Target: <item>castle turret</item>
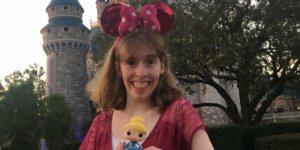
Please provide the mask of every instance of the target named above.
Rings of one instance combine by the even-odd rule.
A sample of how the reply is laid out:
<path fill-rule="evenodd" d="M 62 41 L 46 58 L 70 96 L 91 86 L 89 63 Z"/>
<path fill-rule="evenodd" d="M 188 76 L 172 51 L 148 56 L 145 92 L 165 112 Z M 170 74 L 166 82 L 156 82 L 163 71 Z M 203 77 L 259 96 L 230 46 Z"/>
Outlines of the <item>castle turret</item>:
<path fill-rule="evenodd" d="M 46 92 L 47 96 L 54 94 L 60 94 L 64 96 L 69 105 L 72 109 L 73 122 L 73 126 L 76 131 L 76 135 L 80 136 L 81 130 L 90 119 L 91 115 L 90 106 L 90 102 L 84 90 L 86 82 L 88 81 L 86 63 L 86 55 L 89 48 L 89 37 L 90 31 L 82 22 L 82 15 L 84 11 L 78 0 L 51 0 L 46 9 L 49 18 L 48 23 L 45 27 L 40 30 L 43 37 L 43 48 L 47 56 L 46 83 L 47 83 Z"/>

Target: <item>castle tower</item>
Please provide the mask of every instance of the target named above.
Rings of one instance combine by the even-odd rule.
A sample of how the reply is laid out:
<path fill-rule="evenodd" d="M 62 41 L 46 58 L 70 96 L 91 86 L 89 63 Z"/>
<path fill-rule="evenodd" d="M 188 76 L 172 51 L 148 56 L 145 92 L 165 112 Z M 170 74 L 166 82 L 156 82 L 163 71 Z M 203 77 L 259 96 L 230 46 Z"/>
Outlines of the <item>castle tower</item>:
<path fill-rule="evenodd" d="M 46 83 L 47 83 L 46 92 L 47 96 L 57 93 L 63 95 L 71 108 L 72 108 L 73 124 L 77 137 L 80 138 L 82 128 L 91 118 L 90 102 L 85 92 L 85 85 L 88 80 L 86 64 L 86 55 L 89 48 L 89 36 L 90 32 L 88 28 L 83 25 L 82 20 L 82 15 L 84 11 L 78 0 L 51 0 L 46 9 L 48 16 L 48 24 L 40 30 L 43 37 L 43 48 L 47 56 Z"/>

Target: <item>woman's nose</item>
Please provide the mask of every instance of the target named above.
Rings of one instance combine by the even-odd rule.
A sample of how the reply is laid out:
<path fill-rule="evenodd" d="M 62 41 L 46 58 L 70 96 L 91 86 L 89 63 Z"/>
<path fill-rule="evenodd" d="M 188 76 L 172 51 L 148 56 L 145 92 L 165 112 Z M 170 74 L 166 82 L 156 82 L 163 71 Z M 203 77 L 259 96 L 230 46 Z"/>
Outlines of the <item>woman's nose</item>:
<path fill-rule="evenodd" d="M 147 70 L 146 66 L 142 63 L 139 63 L 136 68 L 135 73 L 136 76 L 140 77 L 144 77 L 146 74 Z"/>

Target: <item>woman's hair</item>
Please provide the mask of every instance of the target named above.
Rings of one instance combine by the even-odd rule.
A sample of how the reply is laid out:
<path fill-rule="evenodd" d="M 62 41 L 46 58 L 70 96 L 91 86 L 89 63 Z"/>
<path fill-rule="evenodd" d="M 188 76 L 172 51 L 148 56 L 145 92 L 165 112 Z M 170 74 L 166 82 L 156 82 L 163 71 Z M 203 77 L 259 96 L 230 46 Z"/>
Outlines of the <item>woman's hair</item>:
<path fill-rule="evenodd" d="M 160 76 L 158 84 L 154 91 L 153 90 L 151 101 L 153 106 L 159 106 L 160 110 L 162 110 L 168 106 L 172 101 L 182 96 L 182 92 L 180 88 L 176 85 L 177 81 L 175 77 L 171 72 L 170 67 L 167 49 L 161 36 L 155 33 L 150 32 L 146 31 L 138 31 L 129 34 L 117 40 L 113 47 L 109 50 L 105 57 L 105 59 L 101 69 L 97 72 L 93 79 L 89 81 L 86 87 L 86 90 L 91 99 L 100 109 L 105 110 L 109 110 L 113 109 L 120 110 L 124 109 L 126 106 L 126 91 L 125 86 L 122 79 L 118 74 L 117 66 L 116 64 L 128 57 L 134 55 L 135 51 L 139 50 L 140 46 L 146 47 L 153 51 L 156 56 L 158 57 L 164 68 L 164 72 Z"/>
<path fill-rule="evenodd" d="M 145 126 L 145 123 L 143 118 L 139 116 L 133 116 L 127 124 L 125 124 L 124 129 L 128 129 L 130 127 L 134 130 L 144 134 L 147 134 L 147 130 Z"/>

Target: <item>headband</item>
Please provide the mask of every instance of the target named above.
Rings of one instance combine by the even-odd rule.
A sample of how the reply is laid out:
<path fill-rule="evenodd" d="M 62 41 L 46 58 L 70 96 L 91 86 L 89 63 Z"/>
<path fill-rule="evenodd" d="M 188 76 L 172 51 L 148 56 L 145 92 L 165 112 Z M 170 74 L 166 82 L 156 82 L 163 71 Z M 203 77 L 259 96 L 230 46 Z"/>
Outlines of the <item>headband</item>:
<path fill-rule="evenodd" d="M 122 3 L 116 3 L 110 5 L 104 9 L 100 19 L 103 30 L 107 33 L 113 36 L 117 36 L 121 37 L 125 35 L 138 29 L 146 29 L 147 31 L 159 33 L 164 33 L 168 31 L 171 27 L 173 20 L 173 11 L 167 4 L 160 2 L 148 4 L 141 8 L 139 13 L 136 12 L 135 8 L 129 5 L 126 5 Z"/>

